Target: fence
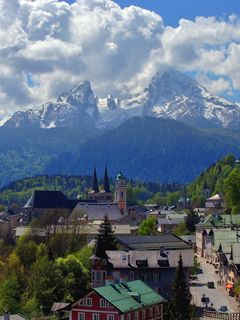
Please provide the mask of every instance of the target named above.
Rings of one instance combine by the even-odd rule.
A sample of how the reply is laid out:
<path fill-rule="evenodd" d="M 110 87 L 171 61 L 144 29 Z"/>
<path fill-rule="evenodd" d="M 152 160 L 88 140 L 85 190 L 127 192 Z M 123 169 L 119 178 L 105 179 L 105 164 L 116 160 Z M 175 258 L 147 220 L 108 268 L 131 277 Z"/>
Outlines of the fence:
<path fill-rule="evenodd" d="M 240 320 L 240 313 L 228 313 L 230 314 L 216 312 L 212 311 L 204 311 L 204 315 L 203 319 L 206 320 L 216 319 L 221 320 Z"/>

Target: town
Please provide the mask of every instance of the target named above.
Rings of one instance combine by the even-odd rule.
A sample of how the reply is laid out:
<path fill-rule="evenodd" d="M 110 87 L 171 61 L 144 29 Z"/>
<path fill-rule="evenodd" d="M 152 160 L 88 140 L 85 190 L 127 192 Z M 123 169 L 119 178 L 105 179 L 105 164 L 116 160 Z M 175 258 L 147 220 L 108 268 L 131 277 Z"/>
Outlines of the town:
<path fill-rule="evenodd" d="M 240 32 L 240 11 L 239 0 L 40 0 L 0 0 L 0 320 L 240 320 Z"/>
<path fill-rule="evenodd" d="M 55 190 L 35 190 L 23 206 L 6 209 L 0 213 L 1 257 L 0 288 L 0 309 L 3 313 L 2 319 L 50 319 L 93 320 L 142 319 L 213 319 L 238 319 L 240 280 L 239 276 L 240 252 L 239 232 L 240 224 L 240 214 L 231 212 L 228 201 L 236 201 L 235 181 L 240 175 L 239 162 L 229 155 L 204 172 L 191 186 L 181 188 L 178 198 L 173 197 L 172 205 L 160 205 L 149 201 L 141 205 L 128 205 L 129 183 L 123 173 L 117 174 L 111 186 L 106 166 L 100 186 L 96 168 L 94 168 L 91 187 L 84 197 L 69 199 L 63 192 Z M 225 179 L 224 183 L 229 192 L 212 194 L 215 186 L 208 187 L 207 182 L 216 168 L 232 167 Z M 198 201 L 188 196 L 197 186 L 200 199 Z M 215 174 L 215 182 L 222 178 L 221 174 Z M 199 207 L 200 200 L 204 205 Z"/>

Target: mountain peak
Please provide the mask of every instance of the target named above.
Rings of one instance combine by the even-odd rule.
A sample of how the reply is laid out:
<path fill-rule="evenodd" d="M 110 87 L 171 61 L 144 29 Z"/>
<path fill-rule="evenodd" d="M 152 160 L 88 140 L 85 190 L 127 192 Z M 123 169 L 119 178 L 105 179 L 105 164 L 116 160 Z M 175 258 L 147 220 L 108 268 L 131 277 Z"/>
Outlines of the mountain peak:
<path fill-rule="evenodd" d="M 135 116 L 148 116 L 156 118 L 171 118 L 198 127 L 221 127 L 239 130 L 240 120 L 240 106 L 225 99 L 217 97 L 212 94 L 190 77 L 178 71 L 170 69 L 163 72 L 158 72 L 152 79 L 150 83 L 140 95 L 128 99 L 120 100 L 110 95 L 101 99 L 95 96 L 93 92 L 89 81 L 82 81 L 76 86 L 60 95 L 55 103 L 51 103 L 41 108 L 15 113 L 13 117 L 6 122 L 5 126 L 17 127 L 26 126 L 33 126 L 37 125 L 43 128 L 50 128 L 60 126 L 70 127 L 77 124 L 86 127 L 99 128 L 104 129 L 117 127 L 118 125 Z"/>

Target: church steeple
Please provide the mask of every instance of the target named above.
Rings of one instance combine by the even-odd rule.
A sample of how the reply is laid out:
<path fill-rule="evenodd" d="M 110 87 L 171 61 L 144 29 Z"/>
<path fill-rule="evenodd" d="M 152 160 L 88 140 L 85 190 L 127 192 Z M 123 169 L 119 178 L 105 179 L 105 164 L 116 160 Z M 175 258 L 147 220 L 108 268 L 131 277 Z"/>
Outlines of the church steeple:
<path fill-rule="evenodd" d="M 107 167 L 105 167 L 104 178 L 104 188 L 105 192 L 112 192 L 110 190 L 109 181 L 107 169 Z"/>
<path fill-rule="evenodd" d="M 94 167 L 93 182 L 93 191 L 96 193 L 100 192 L 99 191 L 98 181 L 97 176 L 96 167 Z"/>

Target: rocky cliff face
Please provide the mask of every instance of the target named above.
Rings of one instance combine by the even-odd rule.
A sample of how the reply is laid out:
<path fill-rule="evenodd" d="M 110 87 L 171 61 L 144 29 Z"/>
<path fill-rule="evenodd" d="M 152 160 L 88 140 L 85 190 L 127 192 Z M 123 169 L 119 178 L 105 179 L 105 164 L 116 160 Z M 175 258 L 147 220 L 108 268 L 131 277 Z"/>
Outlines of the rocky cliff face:
<path fill-rule="evenodd" d="M 148 116 L 156 118 L 168 118 L 178 120 L 197 127 L 218 127 L 229 128 L 239 130 L 240 126 L 240 106 L 237 104 L 211 94 L 208 90 L 189 77 L 177 71 L 167 71 L 162 74 L 158 73 L 153 77 L 151 82 L 140 95 L 123 100 L 110 96 L 101 99 L 94 96 L 90 83 L 87 81 L 82 82 L 68 92 L 61 94 L 55 103 L 47 103 L 37 108 L 26 111 L 17 111 L 11 118 L 5 122 L 4 126 L 17 128 L 20 127 L 38 127 L 42 128 L 65 127 L 72 127 L 78 125 L 85 127 L 106 129 L 116 127 L 130 118 L 137 116 L 143 117 Z"/>

